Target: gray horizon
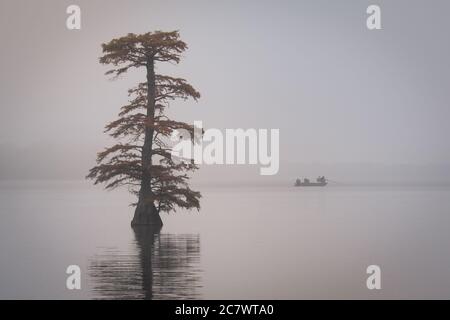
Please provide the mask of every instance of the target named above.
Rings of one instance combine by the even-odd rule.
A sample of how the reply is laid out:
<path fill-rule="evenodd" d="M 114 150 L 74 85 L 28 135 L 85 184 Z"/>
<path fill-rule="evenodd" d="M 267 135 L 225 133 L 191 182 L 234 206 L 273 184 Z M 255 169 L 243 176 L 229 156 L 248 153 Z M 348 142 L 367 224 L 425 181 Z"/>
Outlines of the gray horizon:
<path fill-rule="evenodd" d="M 97 63 L 101 52 L 100 44 L 130 32 L 138 33 L 156 30 L 180 30 L 182 39 L 190 46 L 178 66 L 158 65 L 159 71 L 187 78 L 203 95 L 199 102 L 177 102 L 171 106 L 170 115 L 190 123 L 200 119 L 208 128 L 280 128 L 280 173 L 278 177 L 268 177 L 265 181 L 294 179 L 296 175 L 334 174 L 344 167 L 358 166 L 350 175 L 359 176 L 363 167 L 379 166 L 389 181 L 391 168 L 406 168 L 403 180 L 414 171 L 425 181 L 450 181 L 450 145 L 446 138 L 450 135 L 450 110 L 447 106 L 450 96 L 445 84 L 450 82 L 450 45 L 447 40 L 446 14 L 450 8 L 449 2 L 437 1 L 431 6 L 425 1 L 377 1 L 382 10 L 382 30 L 368 31 L 365 25 L 365 10 L 371 1 L 347 1 L 338 3 L 330 1 L 261 1 L 214 3 L 199 0 L 189 5 L 183 2 L 135 1 L 131 4 L 118 1 L 77 1 L 82 11 L 82 30 L 68 31 L 65 26 L 66 8 L 71 1 L 3 1 L 0 5 L 0 35 L 2 42 L 0 109 L 0 179 L 82 179 L 95 161 L 96 153 L 113 142 L 103 132 L 104 124 L 115 119 L 119 109 L 127 100 L 127 89 L 142 79 L 142 72 L 133 72 L 111 82 L 103 73 L 108 69 Z M 235 179 L 260 180 L 256 166 L 205 168 L 218 181 L 228 181 L 230 173 Z M 199 172 L 197 180 L 209 179 Z M 367 180 L 376 175 L 367 170 Z"/>

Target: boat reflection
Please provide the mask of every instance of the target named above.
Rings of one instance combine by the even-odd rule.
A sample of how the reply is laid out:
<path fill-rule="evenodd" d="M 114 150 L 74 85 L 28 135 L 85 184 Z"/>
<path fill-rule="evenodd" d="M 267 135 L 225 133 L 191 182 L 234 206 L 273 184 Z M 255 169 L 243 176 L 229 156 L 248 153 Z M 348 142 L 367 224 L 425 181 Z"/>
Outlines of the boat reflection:
<path fill-rule="evenodd" d="M 114 248 L 107 248 L 90 259 L 88 270 L 91 290 L 94 299 L 200 299 L 201 277 L 202 271 L 199 267 L 200 263 L 200 234 L 176 234 L 160 233 L 147 227 L 133 227 L 135 238 L 129 252 L 122 252 Z"/>

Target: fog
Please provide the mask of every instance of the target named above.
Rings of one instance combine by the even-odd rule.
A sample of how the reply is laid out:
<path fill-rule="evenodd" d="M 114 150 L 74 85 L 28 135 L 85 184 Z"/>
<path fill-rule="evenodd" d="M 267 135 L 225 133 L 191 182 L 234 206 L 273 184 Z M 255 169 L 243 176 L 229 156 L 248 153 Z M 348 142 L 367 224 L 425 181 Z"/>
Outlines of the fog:
<path fill-rule="evenodd" d="M 392 0 L 191 1 L 47 0 L 1 0 L 0 5 L 0 299 L 95 299 L 99 298 L 212 299 L 407 299 L 450 298 L 450 258 L 448 251 L 450 240 L 450 107 L 450 43 L 448 39 L 449 0 L 424 1 Z M 201 120 L 204 129 L 279 129 L 279 173 L 271 176 L 260 175 L 261 161 L 255 165 L 204 165 L 193 175 L 192 189 L 201 192 L 201 211 L 176 208 L 176 214 L 160 214 L 165 226 L 158 232 L 151 228 L 130 228 L 136 199 L 123 188 L 110 193 L 83 179 L 95 163 L 96 153 L 115 142 L 103 132 L 105 124 L 115 120 L 120 108 L 127 102 L 127 90 L 146 79 L 143 71 L 131 71 L 113 82 L 104 74 L 109 68 L 98 63 L 102 43 L 129 33 L 143 33 L 156 30 L 178 30 L 189 47 L 179 65 L 157 65 L 157 72 L 187 79 L 203 94 L 198 103 L 189 100 L 170 104 L 169 116 L 190 123 Z M 67 7 L 75 3 L 81 7 L 81 30 L 66 29 Z M 367 266 L 382 267 L 382 290 L 367 290 Z M 368 30 L 366 8 L 375 3 L 381 7 L 381 30 Z M 68 290 L 67 265 L 81 266 L 82 290 Z M 324 175 L 329 183 L 325 188 L 294 187 L 295 178 L 314 178 Z"/>
<path fill-rule="evenodd" d="M 102 133 L 104 125 L 115 118 L 119 109 L 127 100 L 127 89 L 143 79 L 142 72 L 132 72 L 112 82 L 103 73 L 108 69 L 98 63 L 101 43 L 130 32 L 141 33 L 156 30 L 178 30 L 189 46 L 180 65 L 159 65 L 157 71 L 186 78 L 203 94 L 198 103 L 184 102 L 171 104 L 170 115 L 188 122 L 201 120 L 206 128 L 280 128 L 280 174 L 275 177 L 259 178 L 257 166 L 217 166 L 200 170 L 197 179 L 221 181 L 288 181 L 298 175 L 315 175 L 324 174 L 343 182 L 365 181 L 374 182 L 380 180 L 450 182 L 449 117 L 450 49 L 447 18 L 450 2 L 444 1 L 376 1 L 382 12 L 382 30 L 369 31 L 366 27 L 366 9 L 373 1 L 227 1 L 81 1 L 76 2 L 81 8 L 82 30 L 68 30 L 65 24 L 67 7 L 73 1 L 6 1 L 0 2 L 0 35 L 2 51 L 0 62 L 0 179 L 82 179 L 94 163 L 96 152 L 113 142 Z"/>

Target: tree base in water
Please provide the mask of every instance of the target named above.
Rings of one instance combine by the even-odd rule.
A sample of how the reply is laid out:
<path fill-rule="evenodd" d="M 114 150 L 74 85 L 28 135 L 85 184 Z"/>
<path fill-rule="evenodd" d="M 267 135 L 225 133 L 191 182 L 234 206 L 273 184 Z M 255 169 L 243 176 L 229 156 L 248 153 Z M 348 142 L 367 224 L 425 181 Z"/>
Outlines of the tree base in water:
<path fill-rule="evenodd" d="M 147 226 L 151 226 L 157 228 L 161 228 L 163 224 L 158 212 L 156 208 L 153 204 L 138 204 L 136 208 L 134 216 L 130 226 L 141 226 L 139 225 Z"/>

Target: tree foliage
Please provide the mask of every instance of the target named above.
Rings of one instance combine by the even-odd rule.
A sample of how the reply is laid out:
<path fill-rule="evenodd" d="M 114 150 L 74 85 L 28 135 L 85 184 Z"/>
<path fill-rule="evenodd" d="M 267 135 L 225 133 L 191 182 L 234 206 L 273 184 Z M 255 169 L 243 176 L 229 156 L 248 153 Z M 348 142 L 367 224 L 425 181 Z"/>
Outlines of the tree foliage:
<path fill-rule="evenodd" d="M 127 186 L 131 192 L 138 196 L 138 202 L 153 203 L 158 212 L 162 211 L 169 212 L 174 210 L 178 207 L 187 209 L 200 208 L 200 193 L 191 189 L 188 184 L 189 177 L 188 173 L 198 168 L 194 163 L 177 163 L 172 160 L 169 139 L 174 130 L 181 129 L 193 131 L 193 126 L 168 118 L 165 111 L 171 101 L 177 99 L 200 99 L 200 94 L 184 79 L 154 73 L 155 62 L 164 62 L 179 63 L 183 51 L 187 49 L 187 44 L 180 40 L 178 31 L 168 32 L 155 31 L 140 35 L 132 34 L 116 39 L 102 45 L 103 53 L 99 60 L 102 64 L 113 66 L 106 74 L 116 77 L 127 72 L 132 68 L 146 68 L 147 80 L 128 90 L 129 102 L 120 109 L 118 119 L 107 124 L 104 131 L 117 140 L 117 144 L 113 145 L 98 153 L 96 166 L 91 169 L 87 177 L 94 180 L 95 184 L 104 183 L 107 189 L 113 189 L 120 186 Z"/>

